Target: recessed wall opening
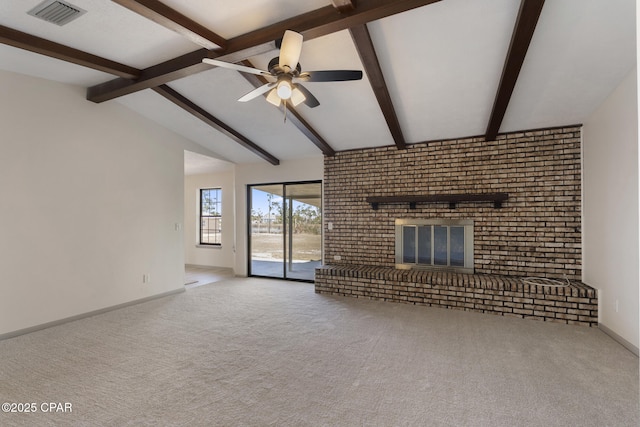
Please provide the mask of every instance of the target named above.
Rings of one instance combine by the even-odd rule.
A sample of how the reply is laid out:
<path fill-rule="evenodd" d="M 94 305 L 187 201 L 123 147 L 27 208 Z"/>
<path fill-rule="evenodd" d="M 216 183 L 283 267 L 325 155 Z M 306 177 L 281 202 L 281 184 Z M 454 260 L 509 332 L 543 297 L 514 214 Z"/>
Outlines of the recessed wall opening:
<path fill-rule="evenodd" d="M 465 273 L 474 273 L 473 246 L 473 220 L 425 219 L 395 219 L 395 257 L 396 268 L 403 269 L 413 269 L 442 270 Z"/>

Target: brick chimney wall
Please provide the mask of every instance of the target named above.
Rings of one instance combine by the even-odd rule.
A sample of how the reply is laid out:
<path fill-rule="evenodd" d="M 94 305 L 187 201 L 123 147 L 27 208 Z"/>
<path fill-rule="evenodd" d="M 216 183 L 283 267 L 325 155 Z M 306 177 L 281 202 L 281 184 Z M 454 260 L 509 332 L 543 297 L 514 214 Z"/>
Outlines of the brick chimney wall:
<path fill-rule="evenodd" d="M 339 152 L 333 157 L 325 157 L 324 198 L 324 239 L 325 263 L 332 265 L 365 265 L 391 267 L 395 265 L 395 236 L 394 219 L 399 218 L 421 218 L 474 219 L 474 267 L 476 273 L 539 277 L 581 279 L 581 130 L 580 125 L 550 129 L 509 133 L 498 136 L 497 140 L 485 142 L 482 137 L 413 144 L 405 150 L 398 150 L 395 146 Z M 376 211 L 364 199 L 370 196 L 428 195 L 507 192 L 510 198 L 497 210 L 488 202 L 464 202 L 451 209 L 447 203 L 419 204 L 412 210 L 408 204 L 380 204 Z"/>

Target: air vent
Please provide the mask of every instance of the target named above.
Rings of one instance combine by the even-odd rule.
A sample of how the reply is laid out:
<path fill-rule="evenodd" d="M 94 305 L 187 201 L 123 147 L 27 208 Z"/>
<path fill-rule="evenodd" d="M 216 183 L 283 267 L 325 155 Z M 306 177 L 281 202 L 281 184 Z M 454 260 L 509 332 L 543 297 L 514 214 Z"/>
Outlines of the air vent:
<path fill-rule="evenodd" d="M 86 12 L 86 11 L 78 7 L 62 1 L 56 0 L 45 0 L 27 13 L 30 15 L 55 24 L 59 26 L 62 26 L 77 18 Z"/>

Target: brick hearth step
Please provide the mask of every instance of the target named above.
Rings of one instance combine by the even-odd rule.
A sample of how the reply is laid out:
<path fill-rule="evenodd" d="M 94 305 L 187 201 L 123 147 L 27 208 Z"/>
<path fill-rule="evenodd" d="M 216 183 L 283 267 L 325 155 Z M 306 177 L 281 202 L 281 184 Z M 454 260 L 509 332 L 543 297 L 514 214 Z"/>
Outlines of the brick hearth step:
<path fill-rule="evenodd" d="M 527 284 L 524 277 L 483 274 L 469 274 L 440 271 L 412 270 L 403 270 L 387 267 L 351 265 L 326 265 L 316 269 L 315 282 L 315 291 L 320 294 L 337 295 L 439 307 L 571 324 L 597 326 L 598 318 L 598 303 L 596 290 L 581 282 L 573 280 L 567 282 L 567 286 L 548 286 Z"/>

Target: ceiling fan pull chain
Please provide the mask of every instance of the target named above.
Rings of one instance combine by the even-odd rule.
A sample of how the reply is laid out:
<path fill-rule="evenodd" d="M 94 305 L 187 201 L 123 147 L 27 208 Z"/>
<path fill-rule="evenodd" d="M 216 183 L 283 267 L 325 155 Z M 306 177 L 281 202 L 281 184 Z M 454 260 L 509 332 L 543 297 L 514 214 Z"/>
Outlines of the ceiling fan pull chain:
<path fill-rule="evenodd" d="M 284 123 L 286 123 L 287 115 L 287 101 L 285 98 L 284 103 Z"/>

